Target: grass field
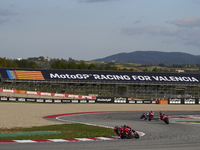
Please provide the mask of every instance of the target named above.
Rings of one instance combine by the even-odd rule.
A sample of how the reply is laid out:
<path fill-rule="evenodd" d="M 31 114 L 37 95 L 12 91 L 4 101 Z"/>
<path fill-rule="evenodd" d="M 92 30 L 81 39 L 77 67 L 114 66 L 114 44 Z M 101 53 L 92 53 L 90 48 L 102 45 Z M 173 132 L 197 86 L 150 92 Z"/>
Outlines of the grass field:
<path fill-rule="evenodd" d="M 60 125 L 55 125 L 45 126 L 26 128 L 20 128 L 4 129 L 0 129 L 0 140 L 25 140 L 30 139 L 28 140 L 47 139 L 59 139 L 78 138 L 82 138 L 99 137 L 116 136 L 116 135 L 113 129 L 101 127 L 87 125 L 81 124 L 64 124 Z M 53 134 L 35 135 L 31 135 L 32 132 L 49 132 L 47 131 L 56 132 L 60 132 L 60 134 Z M 26 135 L 14 136 L 9 136 L 9 132 L 10 133 L 25 133 L 27 132 L 31 134 Z M 1 134 L 5 135 L 7 134 L 8 136 L 5 136 L 1 137 Z"/>

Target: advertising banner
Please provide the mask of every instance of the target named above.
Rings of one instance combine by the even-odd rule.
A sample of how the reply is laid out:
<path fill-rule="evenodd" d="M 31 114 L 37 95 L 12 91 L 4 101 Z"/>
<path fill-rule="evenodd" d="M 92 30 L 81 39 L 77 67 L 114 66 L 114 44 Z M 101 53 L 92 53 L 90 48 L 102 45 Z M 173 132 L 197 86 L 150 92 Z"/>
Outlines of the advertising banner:
<path fill-rule="evenodd" d="M 26 100 L 26 98 L 18 98 L 18 101 L 21 102 L 25 102 Z"/>
<path fill-rule="evenodd" d="M 96 103 L 114 103 L 114 98 L 112 97 L 97 97 L 96 99 Z"/>
<path fill-rule="evenodd" d="M 27 98 L 26 101 L 29 102 L 36 102 L 36 99 L 34 98 Z"/>
<path fill-rule="evenodd" d="M 196 100 L 191 98 L 187 98 L 189 99 L 183 99 L 184 104 L 195 104 L 196 102 Z"/>
<path fill-rule="evenodd" d="M 70 99 L 62 99 L 62 103 L 71 103 L 73 101 Z M 55 101 L 54 100 L 54 102 L 55 102 Z"/>
<path fill-rule="evenodd" d="M 131 104 L 135 104 L 137 102 L 134 100 L 128 100 L 127 104 L 128 103 Z"/>
<path fill-rule="evenodd" d="M 62 103 L 62 100 L 60 99 L 54 99 L 54 103 Z"/>
<path fill-rule="evenodd" d="M 127 103 L 128 99 L 127 97 L 114 97 L 114 103 Z"/>
<path fill-rule="evenodd" d="M 53 103 L 53 99 L 45 99 L 44 102 L 47 103 Z"/>
<path fill-rule="evenodd" d="M 7 101 L 9 99 L 6 97 L 1 97 L 2 102 L 3 101 Z"/>
<path fill-rule="evenodd" d="M 72 98 L 71 103 L 79 103 L 81 101 L 78 99 L 73 99 Z"/>
<path fill-rule="evenodd" d="M 168 104 L 183 104 L 182 100 L 179 98 L 169 98 L 168 100 Z"/>
<path fill-rule="evenodd" d="M 17 98 L 13 97 L 8 97 L 8 100 L 11 101 L 17 101 Z"/>
<path fill-rule="evenodd" d="M 104 71 L 82 70 L 44 70 L 24 69 L 20 69 L 0 68 L 0 72 L 1 76 L 3 79 L 12 80 L 36 80 L 43 81 L 47 80 L 60 81 L 64 82 L 65 81 L 79 81 L 90 82 L 88 81 L 95 82 L 125 82 L 123 83 L 129 82 L 127 83 L 134 82 L 145 82 L 150 83 L 148 82 L 157 83 L 155 82 L 162 83 L 182 83 L 195 84 L 200 83 L 200 74 L 174 73 L 166 73 L 144 72 L 136 72 L 114 71 Z"/>

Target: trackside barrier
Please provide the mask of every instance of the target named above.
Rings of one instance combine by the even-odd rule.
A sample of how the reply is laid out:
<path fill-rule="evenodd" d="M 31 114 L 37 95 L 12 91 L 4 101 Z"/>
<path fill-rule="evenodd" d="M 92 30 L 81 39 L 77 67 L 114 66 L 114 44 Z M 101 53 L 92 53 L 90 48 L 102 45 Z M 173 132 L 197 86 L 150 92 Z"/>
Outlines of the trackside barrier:
<path fill-rule="evenodd" d="M 188 104 L 192 105 L 196 104 L 200 104 L 200 99 L 198 98 L 169 98 L 168 100 L 168 104 Z"/>
<path fill-rule="evenodd" d="M 126 104 L 154 104 L 157 102 L 150 100 L 131 100 L 126 97 L 98 97 L 95 99 L 53 99 L 37 98 L 33 98 L 15 97 L 0 97 L 0 101 L 4 101 L 21 102 L 29 102 L 46 103 L 107 103 Z"/>
<path fill-rule="evenodd" d="M 23 94 L 33 95 L 46 96 L 51 96 L 67 98 L 83 99 L 96 99 L 96 97 L 94 96 L 78 95 L 69 94 L 53 93 L 44 92 L 34 91 L 24 91 L 20 90 L 6 89 L 2 89 L 1 87 L 0 92 L 14 93 Z"/>
<path fill-rule="evenodd" d="M 168 104 L 168 100 L 160 100 L 159 99 L 158 104 Z"/>
<path fill-rule="evenodd" d="M 133 99 L 129 99 L 126 97 L 98 97 L 95 99 L 59 99 L 53 98 L 55 99 L 47 98 L 34 98 L 16 97 L 9 97 L 1 96 L 0 99 L 0 101 L 9 101 L 30 102 L 47 103 L 110 103 L 127 104 L 156 104 L 156 102 L 155 100 L 137 99 L 131 100 Z M 159 104 L 176 104 L 174 105 L 183 104 L 192 105 L 196 104 L 200 104 L 200 99 L 190 98 L 180 99 L 182 98 L 170 98 L 167 100 L 159 100 Z"/>

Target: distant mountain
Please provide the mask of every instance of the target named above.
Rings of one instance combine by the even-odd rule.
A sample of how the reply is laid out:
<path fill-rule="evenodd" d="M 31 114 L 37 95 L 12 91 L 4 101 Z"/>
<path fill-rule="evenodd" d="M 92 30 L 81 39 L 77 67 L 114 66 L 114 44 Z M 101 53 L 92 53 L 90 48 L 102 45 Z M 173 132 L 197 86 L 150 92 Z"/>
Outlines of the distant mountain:
<path fill-rule="evenodd" d="M 143 64 L 152 64 L 157 65 L 162 63 L 166 65 L 181 64 L 200 64 L 200 56 L 188 54 L 189 53 L 175 52 L 167 52 L 149 51 L 134 51 L 136 52 L 124 53 L 120 53 L 103 58 L 93 60 L 91 61 L 95 61 L 114 62 L 120 62 L 118 63 L 125 62 L 131 62 Z"/>

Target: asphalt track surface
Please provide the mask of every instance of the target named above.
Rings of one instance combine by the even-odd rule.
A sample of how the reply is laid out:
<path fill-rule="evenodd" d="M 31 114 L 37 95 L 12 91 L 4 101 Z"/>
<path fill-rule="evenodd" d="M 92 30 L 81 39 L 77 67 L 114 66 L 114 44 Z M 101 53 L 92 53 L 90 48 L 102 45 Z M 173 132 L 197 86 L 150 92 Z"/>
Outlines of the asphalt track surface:
<path fill-rule="evenodd" d="M 138 139 L 120 139 L 105 141 L 97 141 L 77 142 L 43 143 L 35 143 L 31 144 L 31 143 L 26 144 L 6 143 L 0 145 L 0 149 L 5 150 L 15 149 L 24 150 L 36 150 L 34 149 L 41 150 L 64 150 L 68 149 L 73 150 L 86 150 L 90 149 L 99 150 L 134 149 L 139 150 L 154 150 L 158 149 L 167 150 L 200 150 L 200 124 L 178 123 L 172 123 L 172 122 L 168 125 L 163 122 L 159 121 L 148 121 L 140 120 L 139 118 L 142 112 L 116 112 L 112 113 L 102 113 L 84 114 L 67 116 L 63 116 L 58 118 L 60 120 L 54 119 L 49 119 L 53 121 L 72 122 L 77 122 L 88 123 L 113 127 L 117 125 L 128 125 L 137 131 L 145 132 L 145 136 Z M 170 116 L 177 115 L 200 115 L 200 112 L 166 112 L 166 114 Z M 158 116 L 158 112 L 155 112 L 155 117 Z"/>

